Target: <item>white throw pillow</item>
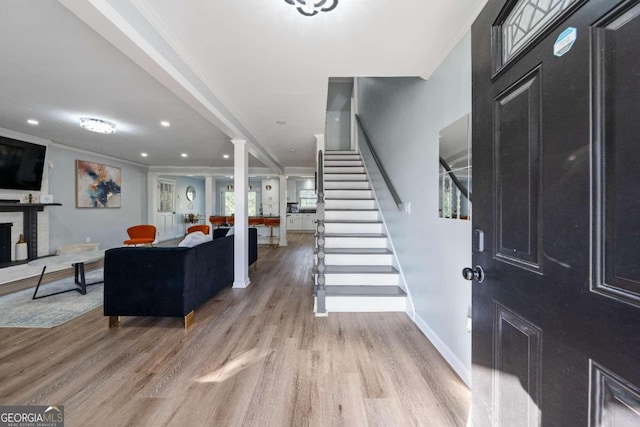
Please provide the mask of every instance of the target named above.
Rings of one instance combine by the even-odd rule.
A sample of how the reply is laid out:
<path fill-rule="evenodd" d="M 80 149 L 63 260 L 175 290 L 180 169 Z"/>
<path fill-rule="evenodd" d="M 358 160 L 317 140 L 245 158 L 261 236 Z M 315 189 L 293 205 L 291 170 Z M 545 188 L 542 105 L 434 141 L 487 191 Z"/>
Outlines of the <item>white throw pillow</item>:
<path fill-rule="evenodd" d="M 234 226 L 231 226 L 225 235 L 226 236 L 230 236 L 234 235 Z"/>
<path fill-rule="evenodd" d="M 201 231 L 197 231 L 192 233 L 187 234 L 183 240 L 179 243 L 178 247 L 193 247 L 208 241 L 212 239 Z"/>

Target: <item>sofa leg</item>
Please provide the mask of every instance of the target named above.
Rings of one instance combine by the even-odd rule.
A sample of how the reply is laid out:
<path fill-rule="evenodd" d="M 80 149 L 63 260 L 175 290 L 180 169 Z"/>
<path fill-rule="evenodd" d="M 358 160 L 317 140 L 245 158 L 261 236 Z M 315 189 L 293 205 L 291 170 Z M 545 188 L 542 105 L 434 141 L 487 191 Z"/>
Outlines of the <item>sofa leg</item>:
<path fill-rule="evenodd" d="M 193 310 L 190 312 L 185 316 L 184 317 L 184 328 L 187 329 L 193 324 L 194 320 L 194 310 Z"/>
<path fill-rule="evenodd" d="M 108 322 L 109 328 L 118 326 L 120 322 L 120 316 L 109 316 L 109 324 Z"/>

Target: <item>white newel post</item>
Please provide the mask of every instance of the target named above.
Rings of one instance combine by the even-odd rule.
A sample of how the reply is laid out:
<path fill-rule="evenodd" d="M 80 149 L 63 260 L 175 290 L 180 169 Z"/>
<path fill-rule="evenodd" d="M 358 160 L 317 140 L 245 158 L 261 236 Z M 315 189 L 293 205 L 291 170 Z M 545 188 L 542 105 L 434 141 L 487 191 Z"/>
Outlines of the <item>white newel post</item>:
<path fill-rule="evenodd" d="M 279 175 L 279 198 L 280 210 L 279 208 L 280 215 L 279 238 L 279 246 L 287 246 L 287 217 L 286 213 L 287 209 L 287 180 L 285 175 Z"/>
<path fill-rule="evenodd" d="M 248 150 L 245 140 L 231 140 L 234 146 L 234 190 L 235 200 L 234 223 L 234 288 L 245 288 L 250 284 L 248 262 L 249 257 L 248 250 Z"/>

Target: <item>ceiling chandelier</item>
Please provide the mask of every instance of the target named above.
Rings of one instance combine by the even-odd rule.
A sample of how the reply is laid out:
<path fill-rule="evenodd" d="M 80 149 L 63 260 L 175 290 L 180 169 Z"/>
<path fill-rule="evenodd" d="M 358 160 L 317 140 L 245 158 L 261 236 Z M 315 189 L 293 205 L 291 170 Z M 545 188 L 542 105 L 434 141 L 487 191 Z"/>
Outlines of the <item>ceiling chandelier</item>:
<path fill-rule="evenodd" d="M 94 132 L 105 134 L 112 134 L 116 132 L 116 125 L 111 122 L 95 118 L 84 117 L 80 119 L 80 126 L 85 129 Z"/>
<path fill-rule="evenodd" d="M 299 13 L 305 16 L 313 16 L 321 12 L 327 12 L 331 11 L 337 7 L 339 0 L 283 0 L 288 4 L 296 6 Z"/>

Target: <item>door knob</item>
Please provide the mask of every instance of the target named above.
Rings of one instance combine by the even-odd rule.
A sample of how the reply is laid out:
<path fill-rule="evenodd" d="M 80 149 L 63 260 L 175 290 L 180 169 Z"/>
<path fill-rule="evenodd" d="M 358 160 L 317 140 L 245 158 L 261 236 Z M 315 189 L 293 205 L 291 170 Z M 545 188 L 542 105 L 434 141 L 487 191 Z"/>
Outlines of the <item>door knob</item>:
<path fill-rule="evenodd" d="M 485 278 L 485 274 L 483 268 L 477 264 L 474 268 L 467 267 L 462 270 L 462 274 L 465 279 L 470 281 L 475 280 L 479 283 L 483 282 Z"/>

